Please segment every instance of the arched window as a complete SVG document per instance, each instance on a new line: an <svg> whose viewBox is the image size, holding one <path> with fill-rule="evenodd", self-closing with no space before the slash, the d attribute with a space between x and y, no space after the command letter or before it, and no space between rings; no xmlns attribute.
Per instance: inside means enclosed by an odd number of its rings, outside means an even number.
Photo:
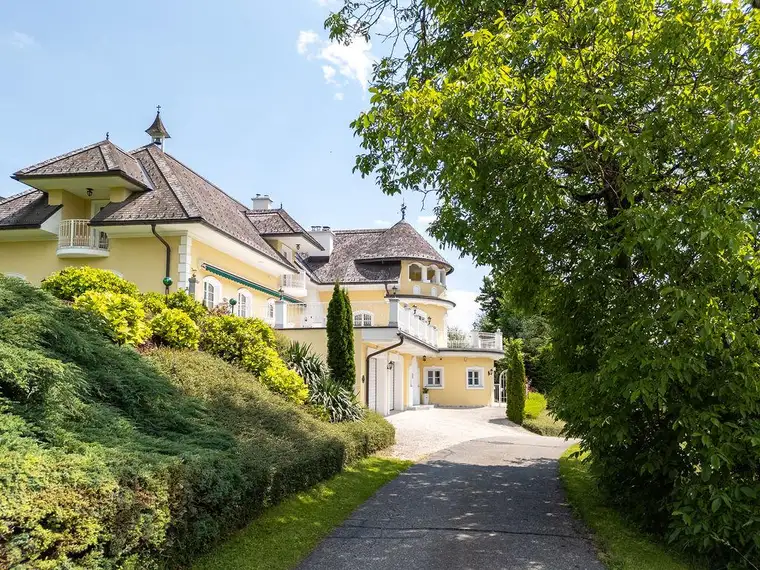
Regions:
<svg viewBox="0 0 760 570"><path fill-rule="evenodd" d="M237 300L236 315L243 317L250 317L252 309L252 295L248 290L244 289L239 289L237 296Z"/></svg>
<svg viewBox="0 0 760 570"><path fill-rule="evenodd" d="M410 281L422 281L422 267L417 264L413 263L409 265L408 273Z"/></svg>
<svg viewBox="0 0 760 570"><path fill-rule="evenodd" d="M413 294L416 295L417 295L421 294L421 289L419 285L415 285L413 288Z"/></svg>
<svg viewBox="0 0 760 570"><path fill-rule="evenodd" d="M220 282L211 276L203 278L203 299L202 303L208 308L211 309L218 305L222 302L222 287Z"/></svg>
<svg viewBox="0 0 760 570"><path fill-rule="evenodd" d="M26 281L26 277L23 275L19 273L5 273L4 275L7 277L17 278Z"/></svg>
<svg viewBox="0 0 760 570"><path fill-rule="evenodd" d="M435 286L431 288L431 296L435 296L434 297L438 295L438 290Z"/></svg>
<svg viewBox="0 0 760 570"><path fill-rule="evenodd" d="M427 281L430 282L437 282L437 268L433 267L428 267L427 270Z"/></svg>
<svg viewBox="0 0 760 570"><path fill-rule="evenodd" d="M354 326L357 327L366 327L373 326L373 314L369 311L363 310L353 312Z"/></svg>

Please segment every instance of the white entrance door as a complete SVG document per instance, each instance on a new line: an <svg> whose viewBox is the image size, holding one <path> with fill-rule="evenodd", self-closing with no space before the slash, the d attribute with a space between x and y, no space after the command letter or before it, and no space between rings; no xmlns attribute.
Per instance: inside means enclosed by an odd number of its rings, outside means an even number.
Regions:
<svg viewBox="0 0 760 570"><path fill-rule="evenodd" d="M420 405L420 389L419 368L417 360L415 356L410 363L409 372L409 394L410 392L409 400L412 405Z"/></svg>

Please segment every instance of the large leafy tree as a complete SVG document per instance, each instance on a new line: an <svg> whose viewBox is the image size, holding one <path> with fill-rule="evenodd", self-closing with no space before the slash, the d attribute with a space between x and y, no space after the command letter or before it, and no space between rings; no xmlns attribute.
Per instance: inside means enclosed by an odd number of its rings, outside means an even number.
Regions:
<svg viewBox="0 0 760 570"><path fill-rule="evenodd" d="M433 235L507 276L504 291L523 308L541 308L550 319L557 357L565 372L553 408L593 455L595 467L613 494L656 526L670 526L671 537L720 557L758 564L760 545L760 383L758 224L760 165L760 74L757 12L735 3L716 0L537 0L512 5L487 1L411 0L399 8L389 0L353 0L326 21L334 37L350 42L351 34L366 33L391 10L393 52L376 66L371 107L352 124L364 147L356 166L363 175L373 175L389 195L410 189L433 193L438 199Z"/></svg>

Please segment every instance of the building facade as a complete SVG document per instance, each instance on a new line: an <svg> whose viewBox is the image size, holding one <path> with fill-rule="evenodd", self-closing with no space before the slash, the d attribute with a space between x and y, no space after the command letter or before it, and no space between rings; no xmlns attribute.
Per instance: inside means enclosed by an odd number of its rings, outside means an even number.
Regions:
<svg viewBox="0 0 760 570"><path fill-rule="evenodd" d="M387 229L334 230L326 226L312 226L308 231L265 195L257 195L250 206L244 206L162 149L168 134L159 114L147 131L153 142L128 153L107 139L17 171L12 177L30 188L0 201L0 272L39 284L48 274L70 265L86 265L110 270L137 284L141 291L165 291L169 276L169 291L185 289L210 308L225 303L239 316L262 319L289 338L309 343L316 352L326 355L326 313L335 282L348 290L355 325L356 391L367 406L385 415L425 402L450 406L482 406L501 401L502 386L494 379L494 362L503 356L501 334L473 331L452 338L448 333L447 313L455 306L447 297L446 279L453 267L404 219Z"/></svg>

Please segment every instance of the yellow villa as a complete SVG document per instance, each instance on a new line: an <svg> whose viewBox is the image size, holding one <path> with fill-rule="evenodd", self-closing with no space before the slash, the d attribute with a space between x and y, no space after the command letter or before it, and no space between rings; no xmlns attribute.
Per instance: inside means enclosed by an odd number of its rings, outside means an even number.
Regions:
<svg viewBox="0 0 760 570"><path fill-rule="evenodd" d="M261 318L289 338L310 343L316 352L326 354L326 311L335 281L347 290L355 317L356 391L367 406L385 415L425 403L452 406L484 406L500 401L503 390L494 376L494 361L503 357L501 334L473 331L462 337L449 339L447 313L455 304L447 299L447 277L453 267L404 219L387 229L332 230L330 226L313 226L307 231L282 209L274 208L268 195L257 195L248 208L164 151L164 140L170 137L158 113L147 132L153 140L147 145L127 153L107 139L17 171L12 178L31 188L0 201L0 272L39 284L48 274L70 265L87 265L107 269L137 284L142 291L186 290L209 307L227 303L240 316Z"/></svg>

